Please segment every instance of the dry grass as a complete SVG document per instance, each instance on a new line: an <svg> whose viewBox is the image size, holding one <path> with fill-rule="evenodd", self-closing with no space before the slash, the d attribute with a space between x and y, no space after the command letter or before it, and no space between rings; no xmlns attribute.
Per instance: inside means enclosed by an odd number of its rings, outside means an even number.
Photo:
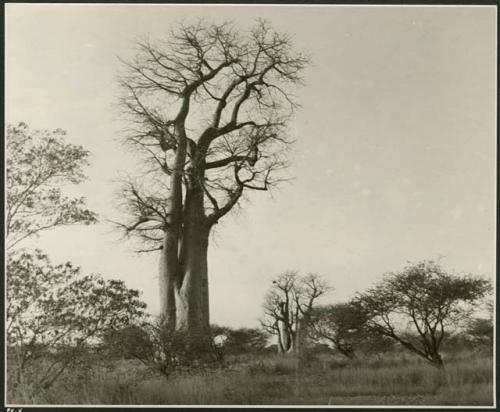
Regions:
<svg viewBox="0 0 500 412"><path fill-rule="evenodd" d="M401 355L379 359L361 359L350 362L330 357L322 357L309 361L300 372L295 359L278 356L268 356L257 358L235 359L229 369L188 376L178 376L169 380L143 375L140 367L126 362L119 365L112 371L96 373L91 380L70 390L61 386L32 399L22 396L12 401L21 404L89 404L158 405L162 404L245 405L321 405L458 405L462 406L477 405L492 405L493 393L493 365L491 357L470 354L448 360L445 372L440 371L411 356Z"/></svg>

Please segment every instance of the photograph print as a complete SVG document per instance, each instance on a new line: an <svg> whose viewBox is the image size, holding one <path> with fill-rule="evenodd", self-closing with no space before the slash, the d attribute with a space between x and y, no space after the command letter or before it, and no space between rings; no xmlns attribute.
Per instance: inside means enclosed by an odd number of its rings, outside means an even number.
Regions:
<svg viewBox="0 0 500 412"><path fill-rule="evenodd" d="M312 408L441 407L495 407L496 209L496 7L488 6L253 5L10 3L5 5L5 224L5 363L5 401L8 408L65 406L179 407L186 406L299 406Z"/></svg>

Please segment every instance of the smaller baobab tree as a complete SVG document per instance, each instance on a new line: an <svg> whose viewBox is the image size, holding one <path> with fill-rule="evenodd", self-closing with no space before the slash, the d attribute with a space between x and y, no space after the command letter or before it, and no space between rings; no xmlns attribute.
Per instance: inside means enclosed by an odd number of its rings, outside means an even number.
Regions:
<svg viewBox="0 0 500 412"><path fill-rule="evenodd" d="M264 307L264 317L261 321L262 327L268 332L277 336L279 353L299 353L308 335L308 329L313 308L318 298L330 290L326 282L317 274L308 274L302 277L295 271L287 271L279 276L273 281L272 286L265 298Z"/></svg>
<svg viewBox="0 0 500 412"><path fill-rule="evenodd" d="M489 280L470 275L464 276L449 274L435 261L423 261L418 263L408 265L403 271L386 274L382 281L367 291L357 296L353 301L367 315L366 325L370 330L399 342L402 346L426 360L432 365L440 368L444 366L441 354L442 345L449 334L449 329L469 320L474 309L473 304L481 299L491 291L491 284Z"/></svg>

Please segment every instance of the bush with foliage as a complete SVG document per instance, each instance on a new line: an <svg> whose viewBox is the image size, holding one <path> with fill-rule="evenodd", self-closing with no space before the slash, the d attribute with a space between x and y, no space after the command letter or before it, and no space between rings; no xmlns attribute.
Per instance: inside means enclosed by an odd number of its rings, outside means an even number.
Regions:
<svg viewBox="0 0 500 412"><path fill-rule="evenodd" d="M215 341L215 344L220 347L225 354L236 354L255 353L262 352L266 346L269 337L268 333L263 330L255 328L233 328L225 326L211 325L212 335L214 339L220 337L220 341Z"/></svg>
<svg viewBox="0 0 500 412"><path fill-rule="evenodd" d="M363 340L366 334L365 326L366 316L364 312L358 309L358 307L349 303L337 303L339 304L318 306L312 310L310 326L309 330L310 336L314 341L326 343L332 346L338 352L350 359L355 358L355 351L357 344Z"/></svg>
<svg viewBox="0 0 500 412"><path fill-rule="evenodd" d="M35 252L21 251L9 255L7 263L7 321L6 328L8 351L8 371L9 389L14 390L21 386L25 390L35 392L50 387L65 371L81 360L83 356L99 343L104 334L112 330L123 328L142 316L146 305L139 298L139 291L126 288L124 281L114 280L105 280L99 275L82 275L80 269L69 263L52 265L47 256L37 249Z"/></svg>
<svg viewBox="0 0 500 412"><path fill-rule="evenodd" d="M223 354L222 349L213 343L207 347L202 341L198 346L187 333L181 330L175 330L154 316L144 316L140 322L122 329L110 331L106 336L104 342L104 348L111 351L115 355L137 359L141 362L150 370L166 378L177 373L190 373L222 367Z"/></svg>
<svg viewBox="0 0 500 412"><path fill-rule="evenodd" d="M5 227L8 249L15 247L22 241L46 230L65 225L80 224L91 224L97 221L95 213L87 209L84 198L65 196L63 188L67 185L73 185L83 182L86 178L82 170L88 163L89 152L79 146L66 142L66 132L60 129L52 131L44 130L32 130L23 122L16 125L8 125L6 132L6 214Z"/></svg>

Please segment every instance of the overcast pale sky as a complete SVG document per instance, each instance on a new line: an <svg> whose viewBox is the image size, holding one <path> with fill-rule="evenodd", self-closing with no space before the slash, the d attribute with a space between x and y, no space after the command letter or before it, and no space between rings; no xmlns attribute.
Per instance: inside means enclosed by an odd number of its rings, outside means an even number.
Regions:
<svg viewBox="0 0 500 412"><path fill-rule="evenodd" d="M101 224L89 227L73 227L50 231L32 243L47 251L55 262L70 260L88 271L125 280L130 287L139 288L152 311L158 310L157 255L133 255L131 243L121 242L105 219L117 217L114 195L120 171L133 173L134 158L119 145L120 125L115 105L118 94L116 75L120 66L117 56L130 57L135 40L147 34L156 39L165 36L174 22L202 17L210 21L231 20L245 31L257 17L266 17L277 30L292 33L297 48L308 51L314 63L306 72L306 85L298 94L302 107L290 129L296 142L291 157L290 175L295 179L272 194L261 192L252 194L241 213L226 218L211 239L209 262L211 322L235 326L257 326L263 297L274 276L287 269L321 273L336 288L325 300L341 301L370 286L385 272L401 269L409 261L440 258L446 269L495 277L496 98L496 9L492 7L218 6L22 4L6 4L6 121L26 121L33 129L66 129L70 140L92 151L89 180L77 189L101 217Z"/></svg>

